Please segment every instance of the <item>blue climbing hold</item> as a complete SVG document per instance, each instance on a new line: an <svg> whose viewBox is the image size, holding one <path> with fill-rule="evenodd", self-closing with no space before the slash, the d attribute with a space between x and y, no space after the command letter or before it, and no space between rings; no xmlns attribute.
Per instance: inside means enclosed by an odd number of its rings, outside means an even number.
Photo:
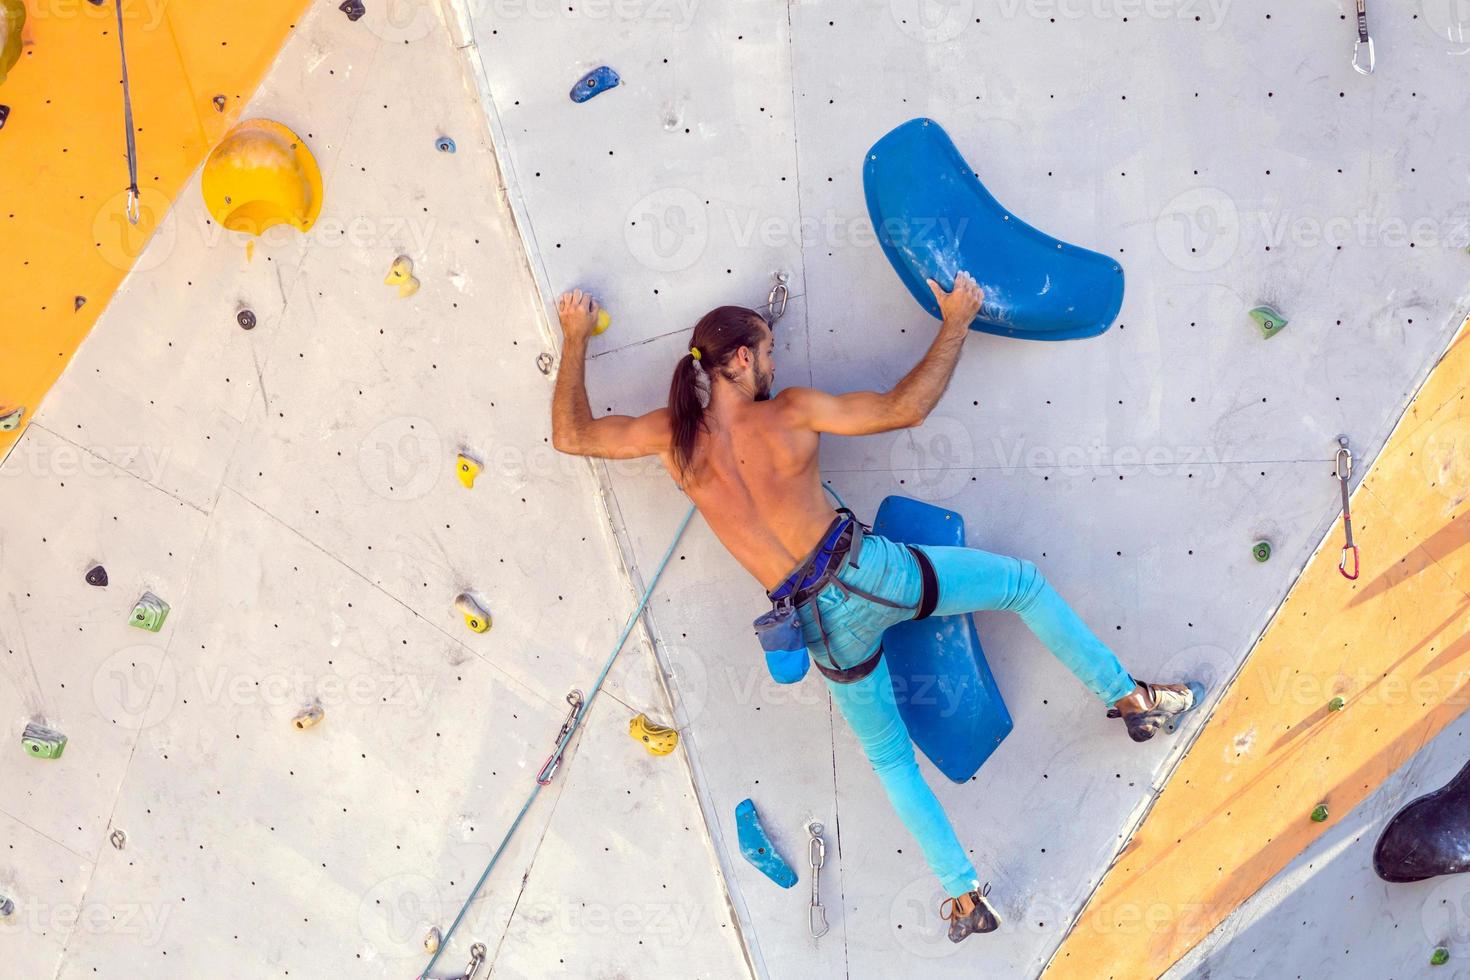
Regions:
<svg viewBox="0 0 1470 980"><path fill-rule="evenodd" d="M620 78L616 71L608 66L601 66L585 74L575 85L570 92L570 99L576 103L583 103L604 91L616 87L620 82Z"/></svg>
<svg viewBox="0 0 1470 980"><path fill-rule="evenodd" d="M952 288L956 272L967 271L985 291L984 304L970 328L1003 336L1039 340L1063 340L1098 336L1112 325L1121 307L1125 279L1121 266L1107 256L1056 240L1008 213L987 190L941 126L931 119L915 118L890 131L869 149L864 167L864 187L870 218L883 250L912 296L936 319L941 313L926 280L931 277L947 290Z"/></svg>
<svg viewBox="0 0 1470 980"><path fill-rule="evenodd" d="M755 867L777 884L784 888L791 888L797 881L797 874L775 849L762 825L752 800L746 799L737 806L735 811L738 837L742 855Z"/></svg>
<svg viewBox="0 0 1470 980"><path fill-rule="evenodd" d="M938 769L955 783L967 782L1012 730L1013 723L987 662L970 614L899 623L885 631L882 641L899 710L913 741ZM924 546L965 546L965 525L961 514L905 497L892 495L881 502L874 523L874 532L896 542Z"/></svg>

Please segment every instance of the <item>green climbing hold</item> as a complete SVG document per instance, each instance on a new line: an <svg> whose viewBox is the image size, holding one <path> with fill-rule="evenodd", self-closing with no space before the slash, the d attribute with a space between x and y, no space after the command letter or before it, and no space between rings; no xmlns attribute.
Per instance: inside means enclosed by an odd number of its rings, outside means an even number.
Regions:
<svg viewBox="0 0 1470 980"><path fill-rule="evenodd" d="M1343 710L1347 704L1344 697L1340 696L1336 696L1329 702L1328 709L1331 712L1337 712Z"/></svg>
<svg viewBox="0 0 1470 980"><path fill-rule="evenodd" d="M1287 325L1288 320L1273 308L1263 304L1251 310L1249 314L1261 329L1265 338L1269 339L1277 333Z"/></svg>
<svg viewBox="0 0 1470 980"><path fill-rule="evenodd" d="M1430 966L1439 966L1443 965L1449 961L1450 957L1449 951L1446 947L1440 946L1435 949L1431 957Z"/></svg>
<svg viewBox="0 0 1470 980"><path fill-rule="evenodd" d="M1254 557L1257 562L1263 563L1269 560L1272 551L1271 544L1267 541L1262 540L1256 543L1253 547L1252 552Z"/></svg>
<svg viewBox="0 0 1470 980"><path fill-rule="evenodd" d="M24 407L18 407L8 411L0 412L0 431L12 431L19 427L20 421L26 410Z"/></svg>
<svg viewBox="0 0 1470 980"><path fill-rule="evenodd" d="M1311 821L1319 823L1324 822L1328 819L1329 813L1328 806L1324 803L1316 805L1311 814Z"/></svg>
<svg viewBox="0 0 1470 980"><path fill-rule="evenodd" d="M35 758L48 759L56 759L61 757L67 742L67 737L60 732L35 723L28 723L22 735L22 745L28 755Z"/></svg>
<svg viewBox="0 0 1470 980"><path fill-rule="evenodd" d="M145 592L135 606L129 621L132 626L156 633L161 629L170 610L169 606L165 601L149 592Z"/></svg>

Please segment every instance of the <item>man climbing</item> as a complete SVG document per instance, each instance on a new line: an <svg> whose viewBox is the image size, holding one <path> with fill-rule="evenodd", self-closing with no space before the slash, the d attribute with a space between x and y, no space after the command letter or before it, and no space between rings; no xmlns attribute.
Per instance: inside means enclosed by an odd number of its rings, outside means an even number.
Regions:
<svg viewBox="0 0 1470 980"><path fill-rule="evenodd" d="M673 374L667 407L639 416L593 417L585 388L585 353L599 313L595 299L579 290L563 295L557 306L565 341L553 401L553 446L565 453L619 459L657 455L723 544L766 590L771 600L794 602L804 641L895 807L950 897L940 908L952 942L996 929L1000 921L948 819L920 773L879 646L884 630L905 619L1010 609L1123 722L1134 741L1148 741L1168 720L1193 708L1196 697L1188 686L1137 683L1029 561L958 547L911 548L871 534L848 511L834 511L824 495L817 464L820 434L865 435L919 426L937 405L951 378L983 295L969 274L959 273L952 293L929 281L943 315L938 334L922 360L891 391L833 395L808 388L787 388L772 396L774 337L765 320L751 309L724 305L702 316Z"/></svg>

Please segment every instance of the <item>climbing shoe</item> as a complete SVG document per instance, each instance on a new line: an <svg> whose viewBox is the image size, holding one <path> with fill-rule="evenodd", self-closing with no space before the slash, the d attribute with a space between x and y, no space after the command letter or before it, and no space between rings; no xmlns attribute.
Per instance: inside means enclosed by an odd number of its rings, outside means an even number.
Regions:
<svg viewBox="0 0 1470 980"><path fill-rule="evenodd" d="M1197 683L1169 685L1141 683L1134 694L1122 699L1108 711L1107 718L1123 718L1130 737L1136 742L1148 742L1161 728L1172 734L1178 727L1184 715L1199 705L1203 701L1204 687Z"/></svg>
<svg viewBox="0 0 1470 980"><path fill-rule="evenodd" d="M973 890L961 896L946 899L940 909L941 917L949 921L948 936L951 942L959 943L972 934L994 932L1001 923L1000 917L987 898L990 889L988 884L982 891Z"/></svg>

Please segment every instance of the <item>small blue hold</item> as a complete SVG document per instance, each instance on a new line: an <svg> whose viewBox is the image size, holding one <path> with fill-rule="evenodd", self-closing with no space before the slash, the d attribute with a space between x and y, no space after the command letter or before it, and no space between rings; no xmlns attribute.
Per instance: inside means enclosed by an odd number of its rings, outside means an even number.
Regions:
<svg viewBox="0 0 1470 980"><path fill-rule="evenodd" d="M750 863L782 888L790 888L797 883L797 874L775 849L762 825L752 800L746 799L736 807L737 833L742 855Z"/></svg>
<svg viewBox="0 0 1470 980"><path fill-rule="evenodd" d="M616 87L620 82L620 78L616 71L608 66L601 66L585 74L575 85L570 92L570 99L576 103L583 103L604 91Z"/></svg>
<svg viewBox="0 0 1470 980"><path fill-rule="evenodd" d="M436 141L436 147L439 152L448 153L456 153L456 145L454 140L446 136L439 136Z"/></svg>

